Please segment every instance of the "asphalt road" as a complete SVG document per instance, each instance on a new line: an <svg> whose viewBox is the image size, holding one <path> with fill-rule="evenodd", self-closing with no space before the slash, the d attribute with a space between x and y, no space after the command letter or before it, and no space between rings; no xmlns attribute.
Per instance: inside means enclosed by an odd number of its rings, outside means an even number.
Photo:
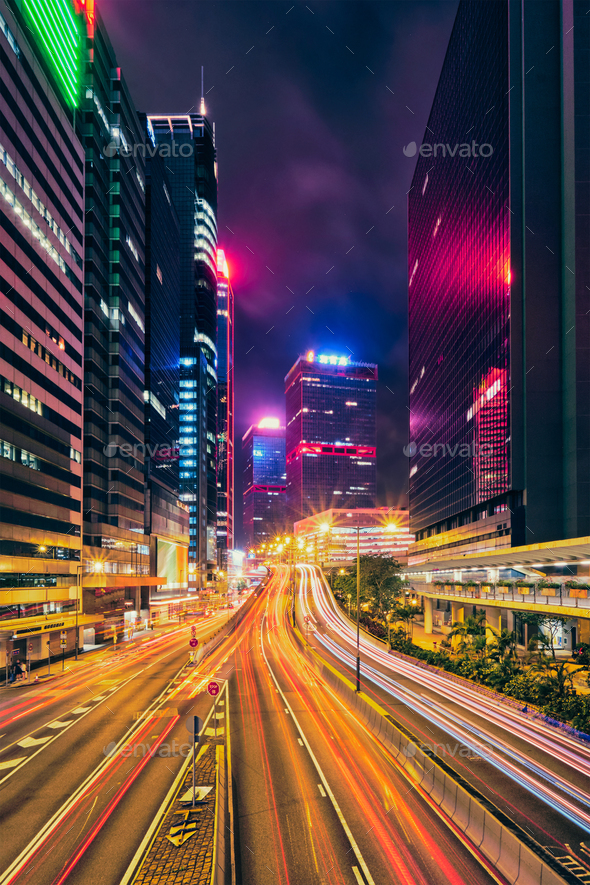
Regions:
<svg viewBox="0 0 590 885"><path fill-rule="evenodd" d="M185 721L188 713L205 718L212 702L204 687L240 639L240 629L230 633L201 667L187 668L190 625L182 626L114 654L112 648L86 656L63 678L38 687L10 689L0 695L0 869L0 884L53 885L64 882L91 885L118 885L191 747ZM197 635L209 634L227 621L227 611L206 623L196 622ZM253 600L249 600L235 615L235 622L249 622Z"/></svg>
<svg viewBox="0 0 590 885"><path fill-rule="evenodd" d="M291 642L285 616L287 570L281 570L268 584L268 597L248 626L248 638L237 650L230 688L230 714L236 809L238 880L246 885L270 885L274 883L345 883L351 885L391 882L418 885L442 885L447 883L485 885L495 880L410 785L384 748L354 719L318 681Z"/></svg>
<svg viewBox="0 0 590 885"><path fill-rule="evenodd" d="M543 725L538 732L519 732L518 712L507 710L496 712L475 689L465 691L447 680L447 689L442 695L441 682L435 685L428 672L399 661L379 651L376 660L365 640L365 650L361 649L361 681L363 691L389 709L394 716L422 741L433 749L462 776L542 845L550 849L555 857L571 857L590 878L590 830L576 824L563 810L561 804L541 800L517 778L528 777L546 785L562 803L569 803L573 812L590 813L590 778L586 772L590 758L590 748L565 739L557 732ZM309 612L309 642L325 660L355 681L356 635L354 628L339 612L335 618L330 615L331 595L316 566L304 566L301 588L300 624L305 612ZM499 763L494 765L485 756L490 749L497 752ZM581 801L566 791L568 786L581 793ZM512 750L526 761L522 764L509 754ZM404 703L404 691L413 703ZM464 735L456 738L460 727ZM523 724L528 727L525 717L521 717ZM508 777L509 766L514 776ZM316 594L311 593L315 582Z"/></svg>

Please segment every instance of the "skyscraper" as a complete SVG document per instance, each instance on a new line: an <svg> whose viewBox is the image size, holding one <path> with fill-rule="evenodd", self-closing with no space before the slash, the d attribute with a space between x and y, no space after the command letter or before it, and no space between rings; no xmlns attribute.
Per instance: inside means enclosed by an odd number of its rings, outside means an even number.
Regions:
<svg viewBox="0 0 590 885"><path fill-rule="evenodd" d="M180 223L181 322L180 339L181 364L179 413L181 450L180 467L181 496L190 509L189 581L197 586L203 586L217 564L217 466L216 462L217 362L217 175L214 130L205 115L202 101L200 114L149 114L147 120L148 134L153 147L157 147L169 167L171 195ZM192 447L195 454L187 454Z"/></svg>
<svg viewBox="0 0 590 885"><path fill-rule="evenodd" d="M351 361L349 357L330 354L318 354L311 351L298 359L285 378L286 422L287 518L292 522L317 512L334 508L371 508L375 506L376 482L376 436L375 419L377 368L375 364Z"/></svg>
<svg viewBox="0 0 590 885"><path fill-rule="evenodd" d="M217 253L217 334L218 358L217 427L217 479L218 493L217 516L217 544L219 566L226 570L227 551L234 548L234 297L227 263L224 251L219 249Z"/></svg>
<svg viewBox="0 0 590 885"><path fill-rule="evenodd" d="M86 579L86 606L105 615L104 628L109 636L119 625L126 597L134 599L136 612L140 607L140 588L156 578L150 577L149 540L144 532L145 338L145 169L143 129L100 16L87 3L84 19L89 60L84 71L81 108L76 117L77 131L86 151L85 272L84 537L85 561L96 577Z"/></svg>
<svg viewBox="0 0 590 885"><path fill-rule="evenodd" d="M156 153L146 161L146 364L144 397L145 403L145 459L146 483L145 531L150 535L150 569L152 574L167 578L167 584L161 588L152 588L150 595L152 603L185 596L188 584L189 508L179 497L179 419L180 323L180 228L177 214L170 196L170 187L165 158Z"/></svg>
<svg viewBox="0 0 590 885"><path fill-rule="evenodd" d="M504 0L484 3L461 0L409 195L410 447L410 519L418 541L411 552L422 558L470 551L589 535L590 531L590 409L588 405L588 334L590 330L590 254L587 247L590 200L586 183L590 173L587 140L590 112L587 48L590 24L582 3Z"/></svg>
<svg viewBox="0 0 590 885"><path fill-rule="evenodd" d="M246 461L243 476L243 525L246 544L251 547L265 542L285 529L285 493L286 489L285 444L285 427L281 426L279 418L264 418L256 425L252 425L241 439Z"/></svg>
<svg viewBox="0 0 590 885"><path fill-rule="evenodd" d="M0 142L0 322L2 329L0 348L0 559L1 617L4 628L2 659L14 649L24 661L29 643L33 660L47 655L46 641L53 653L60 647L59 631L66 630L68 648L74 648L77 574L81 563L82 486L84 151L73 129L73 118L80 101L80 81L83 58L83 36L72 6L64 2L54 9L50 32L42 25L48 3L9 4L0 0L0 76L3 91Z"/></svg>

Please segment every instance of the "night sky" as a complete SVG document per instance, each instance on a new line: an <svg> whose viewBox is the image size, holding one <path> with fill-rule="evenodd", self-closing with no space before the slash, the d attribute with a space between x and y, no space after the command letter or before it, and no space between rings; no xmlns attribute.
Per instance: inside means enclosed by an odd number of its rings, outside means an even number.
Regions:
<svg viewBox="0 0 590 885"><path fill-rule="evenodd" d="M378 401L378 504L407 506L407 461L401 449L407 443L407 201L416 159L404 157L402 147L412 141L421 142L456 12L457 0L430 2L272 2L194 2L151 0L98 0L100 10L136 106L143 111L180 113L199 109L200 67L204 64L207 115L216 125L218 165L220 246L226 250L236 299L236 502L239 520L241 489L241 437L250 424L271 413L284 418L284 377L301 352L329 350L379 365Z"/></svg>

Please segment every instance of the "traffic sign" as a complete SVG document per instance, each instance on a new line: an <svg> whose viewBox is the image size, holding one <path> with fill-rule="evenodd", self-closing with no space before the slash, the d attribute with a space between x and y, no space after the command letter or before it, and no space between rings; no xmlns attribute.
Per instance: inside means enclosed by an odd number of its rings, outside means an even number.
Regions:
<svg viewBox="0 0 590 885"><path fill-rule="evenodd" d="M189 646L192 648L196 648L198 645L198 639L195 637L194 637L189 640Z"/></svg>
<svg viewBox="0 0 590 885"><path fill-rule="evenodd" d="M28 651L31 652L33 651L33 644L31 643L29 643L28 647Z"/></svg>
<svg viewBox="0 0 590 885"><path fill-rule="evenodd" d="M304 620L307 624L308 623L310 619L309 620L309 616L306 615L304 618Z"/></svg>
<svg viewBox="0 0 590 885"><path fill-rule="evenodd" d="M220 688L218 683L212 681L207 685L207 690L211 697L215 697L219 694Z"/></svg>

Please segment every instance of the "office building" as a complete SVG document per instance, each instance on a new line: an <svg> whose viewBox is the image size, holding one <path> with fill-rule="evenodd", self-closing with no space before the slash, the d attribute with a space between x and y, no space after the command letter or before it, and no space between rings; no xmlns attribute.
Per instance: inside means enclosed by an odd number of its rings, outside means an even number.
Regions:
<svg viewBox="0 0 590 885"><path fill-rule="evenodd" d="M81 105L76 117L77 131L86 151L85 322L84 560L90 574L84 580L85 609L104 616L103 626L96 630L106 638L121 634L123 618L129 624L141 616L141 588L157 583L157 576L150 574L149 538L145 533L144 461L145 445L145 159L143 128L102 21L89 4L85 6L84 26L89 55L84 74Z"/></svg>
<svg viewBox="0 0 590 885"><path fill-rule="evenodd" d="M296 522L294 526L298 555L308 561L314 561L326 567L345 566L357 560L357 546L361 556L390 556L401 565L406 565L408 547L414 538L409 531L409 512L403 508L378 507L353 510L331 509Z"/></svg>
<svg viewBox="0 0 590 885"><path fill-rule="evenodd" d="M376 432L375 423L377 368L375 364L351 361L349 357L330 354L318 354L310 351L298 359L285 378L286 422L287 516L290 522L333 508L371 508L375 506L376 482Z"/></svg>
<svg viewBox="0 0 590 885"><path fill-rule="evenodd" d="M278 418L267 417L249 428L241 439L246 461L243 473L243 528L246 546L251 547L264 543L285 529L286 521L285 502L286 498L285 431Z"/></svg>
<svg viewBox="0 0 590 885"><path fill-rule="evenodd" d="M590 254L587 248L590 207L587 133L590 122L589 80L585 73L590 23L581 4L552 2L463 2L459 8L409 194L409 244L408 248L410 397L410 524L418 539L410 552L410 562L507 547L590 535L590 410L588 406L588 336L590 329Z"/></svg>
<svg viewBox="0 0 590 885"><path fill-rule="evenodd" d="M151 610L151 616L164 600L186 605L188 583L189 507L180 500L179 477L180 267L180 228L177 214L170 196L170 185L165 159L157 153L146 161L146 312L145 405L145 476L146 482L145 531L150 537L150 573L167 579L167 584L145 588L142 608ZM185 454L190 456L192 447L187 445Z"/></svg>
<svg viewBox="0 0 590 885"><path fill-rule="evenodd" d="M148 114L147 123L150 144L165 158L169 173L170 195L178 216L180 228L181 319L180 332L180 394L179 413L181 457L179 462L181 495L190 510L189 584L198 588L205 586L217 565L217 455L216 451L217 373L217 175L214 130L205 115L203 101L200 114ZM184 456L185 447L194 449L194 454Z"/></svg>
<svg viewBox="0 0 590 885"><path fill-rule="evenodd" d="M227 551L234 548L234 298L227 261L223 250L219 249L217 253L217 345L218 349L217 430L217 485L218 489L217 520L217 535L218 565L222 570L228 571Z"/></svg>
<svg viewBox="0 0 590 885"><path fill-rule="evenodd" d="M35 660L60 651L60 631L65 631L68 651L76 645L76 623L81 630L88 619L77 615L82 535L83 343L84 151L73 129L73 117L79 105L83 46L78 20L67 2L56 7L50 36L42 24L49 3L8 3L0 0L0 77L2 84L2 124L0 134L0 319L2 329L0 348L0 584L1 664L15 656Z"/></svg>

